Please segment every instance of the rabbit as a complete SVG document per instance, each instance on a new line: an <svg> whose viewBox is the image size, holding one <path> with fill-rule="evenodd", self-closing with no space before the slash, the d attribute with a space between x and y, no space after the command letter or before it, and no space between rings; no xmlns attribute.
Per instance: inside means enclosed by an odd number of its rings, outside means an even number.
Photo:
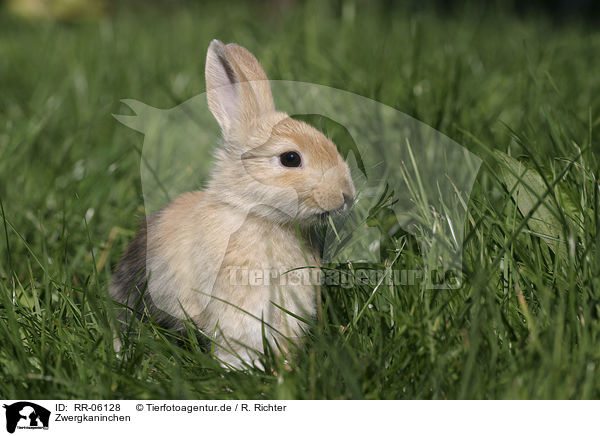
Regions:
<svg viewBox="0 0 600 436"><path fill-rule="evenodd" d="M208 106L221 129L222 141L215 154L215 164L205 190L185 193L153 215L148 216L116 267L109 289L112 298L131 310L121 313L116 323L126 328L128 314L132 311L138 316L144 311L168 329L182 329L184 319L191 319L203 334L213 341L214 356L222 365L232 369L242 369L252 365L259 366L264 337L277 353L286 353L288 341L299 342L309 327L301 320L315 319L319 284L302 276L308 269L321 267L320 249L307 238L310 227L323 223L328 215L348 211L354 199L355 191L349 167L331 140L311 126L275 109L270 86L263 68L251 53L239 45L213 40L208 47L205 70ZM115 334L115 350L121 349L119 335ZM245 270L251 278L242 281Z"/></svg>

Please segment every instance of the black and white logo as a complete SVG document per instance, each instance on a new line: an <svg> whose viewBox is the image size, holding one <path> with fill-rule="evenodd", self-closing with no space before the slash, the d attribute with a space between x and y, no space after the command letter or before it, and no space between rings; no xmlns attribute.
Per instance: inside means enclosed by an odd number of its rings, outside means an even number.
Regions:
<svg viewBox="0 0 600 436"><path fill-rule="evenodd" d="M2 405L6 410L6 430L10 433L14 433L16 429L48 429L51 412L43 407L31 402L22 401L7 405Z"/></svg>

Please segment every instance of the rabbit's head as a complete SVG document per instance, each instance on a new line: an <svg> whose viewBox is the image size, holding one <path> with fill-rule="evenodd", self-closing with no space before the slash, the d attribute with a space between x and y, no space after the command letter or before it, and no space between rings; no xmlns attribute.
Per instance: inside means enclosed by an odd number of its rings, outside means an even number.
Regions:
<svg viewBox="0 0 600 436"><path fill-rule="evenodd" d="M331 213L345 210L353 200L355 191L348 166L333 143L323 134L308 124L292 119L286 114L275 110L272 94L266 74L254 56L243 47L214 40L209 46L206 64L206 79L208 106L222 129L223 143L217 152L217 161L207 190L223 202L277 222L295 221L308 223Z"/></svg>

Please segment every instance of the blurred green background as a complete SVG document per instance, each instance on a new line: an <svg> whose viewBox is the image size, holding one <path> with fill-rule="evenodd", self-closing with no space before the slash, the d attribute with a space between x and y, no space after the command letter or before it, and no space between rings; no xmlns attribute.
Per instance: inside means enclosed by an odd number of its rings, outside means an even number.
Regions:
<svg viewBox="0 0 600 436"><path fill-rule="evenodd" d="M597 5L591 2L503 3L433 2L429 3L281 1L257 2L133 2L12 0L0 5L0 397L13 398L598 398L600 394L600 261L598 257L598 127L600 123L600 36ZM142 212L139 152L144 136L118 123L111 114L128 112L119 99L132 98L158 108L170 108L204 91L204 61L209 41L215 38L244 45L261 61L270 79L297 80L336 87L380 101L439 130L484 160L468 209L463 260L466 282L457 292L430 292L418 286L323 288L322 321L289 365L267 355L269 370L247 374L222 371L193 335L172 334L151 323L134 325L135 345L124 360L114 355L104 302L112 268L134 233ZM400 263L407 268L418 263L419 248L402 234L389 234L387 269L402 246ZM542 220L555 234L553 244L531 220ZM517 187L534 193L531 205L515 192Z"/></svg>

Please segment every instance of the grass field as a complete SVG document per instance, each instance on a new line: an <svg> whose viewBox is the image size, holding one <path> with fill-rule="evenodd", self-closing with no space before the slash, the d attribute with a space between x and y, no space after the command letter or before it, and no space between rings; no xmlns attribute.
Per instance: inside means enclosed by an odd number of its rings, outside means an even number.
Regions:
<svg viewBox="0 0 600 436"><path fill-rule="evenodd" d="M441 16L432 10L386 9L350 2L340 7L311 2L280 12L271 7L174 6L146 8L139 3L96 20L72 23L26 22L0 10L0 397L7 398L397 399L600 398L600 275L598 203L600 94L600 30L577 21L554 24L542 14L520 17L498 10L459 9ZM119 99L133 98L159 108L169 108L204 91L204 57L211 38L241 43L257 56L272 79L298 80L336 87L380 101L441 131L484 160L468 205L463 255L464 285L453 291L426 291L415 285L396 288L381 286L371 299L373 287L323 288L322 326L318 327L287 368L273 360L273 371L246 373L228 372L219 367L192 335L178 338L149 323L134 326L136 345L125 360L114 355L105 302L112 268L134 234L142 209L139 150L144 136L118 123L110 114L127 112ZM525 172L529 198L515 193L518 182L506 174ZM407 265L419 258L418 245L407 243L400 260ZM392 235L396 248L406 239ZM396 254L389 250L388 265Z"/></svg>

